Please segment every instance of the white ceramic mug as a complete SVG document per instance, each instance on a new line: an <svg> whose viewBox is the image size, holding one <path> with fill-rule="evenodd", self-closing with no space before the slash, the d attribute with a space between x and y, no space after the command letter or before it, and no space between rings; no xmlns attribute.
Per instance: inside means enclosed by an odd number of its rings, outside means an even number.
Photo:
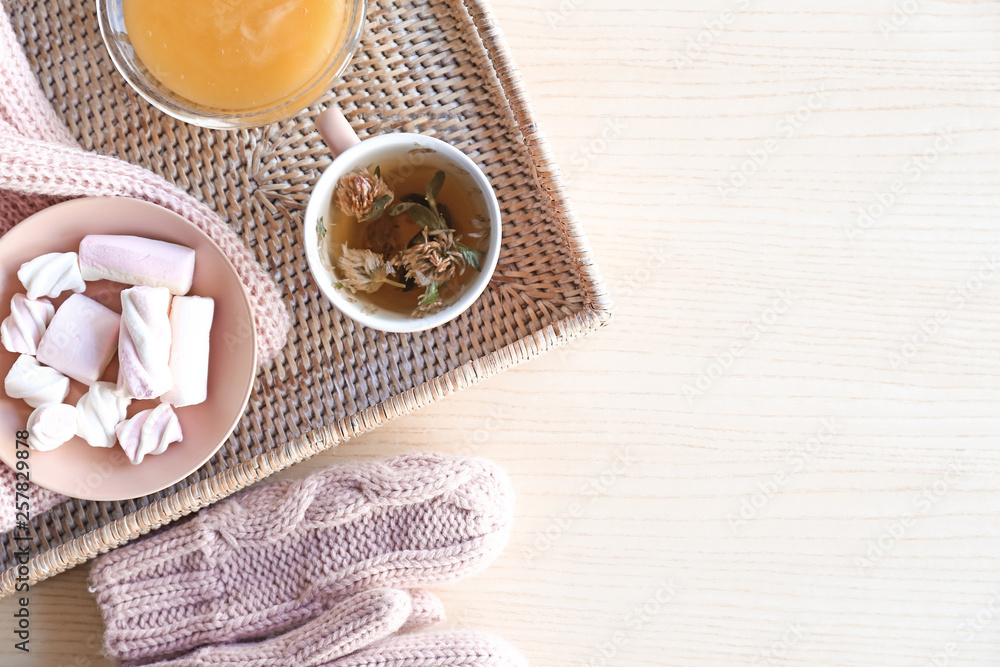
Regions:
<svg viewBox="0 0 1000 667"><path fill-rule="evenodd" d="M316 125L335 158L315 185L306 210L303 232L308 263L319 288L330 302L346 315L360 324L386 332L405 333L424 331L440 326L458 317L480 297L490 282L499 258L502 234L501 213L493 188L478 166L462 152L443 141L419 134L397 133L382 135L361 142L339 110L331 107L317 119ZM336 288L336 279L320 257L325 240L318 234L320 218L328 218L335 188L341 177L355 170L394 160L411 154L421 166L431 166L449 173L467 173L482 197L489 220L489 244L478 275L466 287L455 302L436 313L419 318L378 307L364 300L362 295L353 295L345 290Z"/></svg>

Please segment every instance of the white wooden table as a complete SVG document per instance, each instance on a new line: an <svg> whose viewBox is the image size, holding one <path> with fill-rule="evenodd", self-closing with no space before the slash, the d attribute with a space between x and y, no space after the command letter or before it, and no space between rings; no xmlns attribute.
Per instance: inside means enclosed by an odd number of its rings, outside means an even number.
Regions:
<svg viewBox="0 0 1000 667"><path fill-rule="evenodd" d="M1000 664L1000 88L1000 5L995 2L719 0L706 4L676 0L496 0L496 8L618 305L614 324L565 353L553 353L292 470L294 476L350 458L378 457L418 450L471 453L495 459L508 470L519 493L516 528L507 553L487 573L440 591L451 614L450 626L491 629L520 647L534 665L977 665ZM81 567L32 590L32 654L17 656L10 635L0 643L2 665L99 666L100 619ZM3 627L10 627L13 603L0 602Z"/></svg>

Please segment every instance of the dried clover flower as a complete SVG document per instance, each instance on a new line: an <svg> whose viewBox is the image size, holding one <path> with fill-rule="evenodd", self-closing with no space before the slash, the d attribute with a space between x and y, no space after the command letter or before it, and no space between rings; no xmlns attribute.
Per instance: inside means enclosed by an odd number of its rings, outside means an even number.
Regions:
<svg viewBox="0 0 1000 667"><path fill-rule="evenodd" d="M382 179L378 169L374 176L365 170L358 170L342 176L337 184L334 196L336 206L347 215L355 217L362 222L372 220L381 216L385 209L393 200L394 194Z"/></svg>
<svg viewBox="0 0 1000 667"><path fill-rule="evenodd" d="M391 267L382 256L370 250L349 249L345 243L342 248L342 254L338 261L338 265L342 274L340 282L353 292L358 291L369 293L374 293L384 284L405 288L403 284L389 279L388 275L391 271Z"/></svg>
<svg viewBox="0 0 1000 667"><path fill-rule="evenodd" d="M434 283L445 284L465 268L465 260L455 241L453 229L424 231L424 242L412 246L401 252L397 260L406 270L406 277L425 287Z"/></svg>

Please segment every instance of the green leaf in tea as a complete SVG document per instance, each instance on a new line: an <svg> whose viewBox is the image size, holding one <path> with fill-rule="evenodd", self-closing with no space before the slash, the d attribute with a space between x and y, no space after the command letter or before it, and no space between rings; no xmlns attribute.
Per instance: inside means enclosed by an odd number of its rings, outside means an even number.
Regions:
<svg viewBox="0 0 1000 667"><path fill-rule="evenodd" d="M325 239L327 232L327 230L325 226L324 217L320 216L317 221L317 231L320 239Z"/></svg>
<svg viewBox="0 0 1000 667"><path fill-rule="evenodd" d="M477 271L482 271L482 262L484 254L480 251L469 247L459 242L455 242L458 249L465 261Z"/></svg>
<svg viewBox="0 0 1000 667"><path fill-rule="evenodd" d="M367 215L359 218L359 222L369 222L377 219L381 217L385 211L386 207L391 203L393 196L390 194L378 198L372 205L371 209Z"/></svg>
<svg viewBox="0 0 1000 667"><path fill-rule="evenodd" d="M443 171L437 171L427 185L426 196L430 209L436 214L440 215L437 204L437 199L443 187L446 176Z"/></svg>
<svg viewBox="0 0 1000 667"><path fill-rule="evenodd" d="M443 229L447 227L443 219L429 208L420 204L412 202L402 202L393 206L390 210L390 215L400 215L404 213L408 214L415 224L426 230L431 231Z"/></svg>
<svg viewBox="0 0 1000 667"><path fill-rule="evenodd" d="M418 306L423 307L430 306L439 302L440 298L440 295L437 282L432 282L427 288L418 302Z"/></svg>

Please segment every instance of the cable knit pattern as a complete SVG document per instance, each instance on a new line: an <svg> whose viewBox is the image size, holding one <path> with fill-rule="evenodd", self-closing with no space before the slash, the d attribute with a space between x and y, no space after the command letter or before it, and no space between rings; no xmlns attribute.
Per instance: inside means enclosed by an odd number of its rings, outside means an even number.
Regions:
<svg viewBox="0 0 1000 667"><path fill-rule="evenodd" d="M341 638L345 630L357 631L356 624L371 622L369 618L347 619L329 618L325 615L303 628L264 642L207 647L177 659L146 664L145 667L529 667L523 656L500 638L481 632L443 632L394 636L347 654L343 647L346 643ZM347 628L338 626L337 622L350 624ZM122 667L140 667L135 664ZM344 657L333 657L339 653Z"/></svg>
<svg viewBox="0 0 1000 667"><path fill-rule="evenodd" d="M371 647L354 653L331 663L329 667L528 667L528 663L522 655L500 638L486 633L461 631L404 635L393 637Z"/></svg>
<svg viewBox="0 0 1000 667"><path fill-rule="evenodd" d="M270 360L284 347L291 320L274 281L254 259L237 234L206 206L166 181L141 168L116 159L86 152L76 144L47 101L15 36L6 12L0 15L0 188L0 234L33 213L64 199L87 196L133 197L154 203L174 211L200 228L218 245L234 265L250 296L258 331L258 345L261 361Z"/></svg>
<svg viewBox="0 0 1000 667"><path fill-rule="evenodd" d="M296 628L342 600L369 588L417 587L456 579L486 566L505 546L512 517L513 494L503 472L487 461L428 455L405 456L383 462L333 467L301 480L288 480L252 488L150 538L125 546L98 559L91 572L92 587L104 617L106 649L111 656L130 661L175 657L204 645L264 638Z"/></svg>
<svg viewBox="0 0 1000 667"><path fill-rule="evenodd" d="M332 664L335 660L387 638L405 627L435 622L438 617L428 617L414 606L415 598L407 591L396 589L373 589L353 596L322 613L316 618L284 634L259 642L205 646L179 658L149 663L148 667L261 667L315 667ZM424 601L433 596L421 590L419 597Z"/></svg>
<svg viewBox="0 0 1000 667"><path fill-rule="evenodd" d="M431 593L421 589L410 589L409 593L412 612L409 618L399 629L400 632L407 632L445 620L445 611L439 598Z"/></svg>
<svg viewBox="0 0 1000 667"><path fill-rule="evenodd" d="M44 332L55 312L54 306L46 299L33 300L28 298L23 294L15 294L10 305L10 315L0 323L0 341L8 351L22 354L35 355L40 341Z"/></svg>

